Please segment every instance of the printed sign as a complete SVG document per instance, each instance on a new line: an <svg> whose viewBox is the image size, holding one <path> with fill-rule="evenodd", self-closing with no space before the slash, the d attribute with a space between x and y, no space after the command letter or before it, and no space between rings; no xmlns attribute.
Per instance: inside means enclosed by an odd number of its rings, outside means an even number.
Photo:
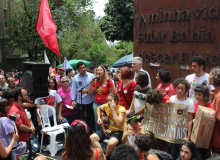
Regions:
<svg viewBox="0 0 220 160"><path fill-rule="evenodd" d="M187 138L187 132L188 128L187 125L188 109L188 105L170 103L166 103L157 105L151 105L147 103L146 108L145 106L144 123L144 130L152 131L155 135L155 137L169 142L179 144L183 143L185 138Z"/></svg>

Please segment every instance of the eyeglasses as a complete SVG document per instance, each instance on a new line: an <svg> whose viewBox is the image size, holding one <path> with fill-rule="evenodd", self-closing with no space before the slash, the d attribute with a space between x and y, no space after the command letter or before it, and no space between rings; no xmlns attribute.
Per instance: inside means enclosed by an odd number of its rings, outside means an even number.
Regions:
<svg viewBox="0 0 220 160"><path fill-rule="evenodd" d="M60 83L68 83L70 81L63 81Z"/></svg>
<svg viewBox="0 0 220 160"><path fill-rule="evenodd" d="M50 82L50 84L56 84L54 82Z"/></svg>

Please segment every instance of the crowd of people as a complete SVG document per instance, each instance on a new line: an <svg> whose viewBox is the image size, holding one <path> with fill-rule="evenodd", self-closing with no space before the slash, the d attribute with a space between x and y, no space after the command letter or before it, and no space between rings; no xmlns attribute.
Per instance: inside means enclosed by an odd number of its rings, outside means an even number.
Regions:
<svg viewBox="0 0 220 160"><path fill-rule="evenodd" d="M48 116L52 127L56 118L58 124L69 122L70 126L67 131L66 142L62 156L62 160L102 160L106 159L117 160L159 160L165 159L184 160L203 160L214 155L219 159L220 151L220 111L218 106L220 102L220 67L213 68L209 73L205 73L206 60L201 56L194 56L191 61L193 74L171 81L172 76L167 69L158 69L156 77L150 77L149 73L142 68L143 60L139 57L134 57L132 63L132 69L126 66L122 67L116 71L110 71L107 66L102 65L98 66L91 66L87 68L83 62L79 62L76 67L77 71L71 69L57 68L56 72L49 73L48 80L48 97L38 97L33 103L31 98L27 96L27 91L22 88L22 73L17 71L5 73L0 69L0 118L2 122L0 125L0 153L1 159L10 159L10 154L12 149L17 147L17 140L26 142L30 145L30 136L38 133L36 130L41 129L42 125L39 116L36 111L37 119L37 126L31 121L30 107L36 107L41 109L44 104L54 107L56 117L53 117L52 109L48 111ZM180 144L170 143L161 139L156 138L152 132L148 131L142 132L145 107L148 106L163 103L174 103L188 105L188 115L187 120L188 132L184 143ZM214 109L216 121L209 149L199 148L190 140L194 120L199 105ZM108 118L107 129L102 128L104 116ZM105 154L102 149L101 143L108 139ZM45 136L43 141L45 146L49 144L49 137ZM154 80L158 83L157 88L152 88L151 81ZM6 139L3 135L3 130L10 141L10 143L6 143ZM12 116L17 118L13 121L10 120ZM41 138L39 133L38 138L39 142ZM38 157L38 159L43 159L46 157Z"/></svg>

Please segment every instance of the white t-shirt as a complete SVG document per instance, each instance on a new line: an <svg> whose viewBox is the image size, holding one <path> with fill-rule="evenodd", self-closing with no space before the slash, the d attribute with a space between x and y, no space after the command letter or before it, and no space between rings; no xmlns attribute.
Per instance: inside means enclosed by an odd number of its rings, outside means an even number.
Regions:
<svg viewBox="0 0 220 160"><path fill-rule="evenodd" d="M152 88L151 81L151 79L149 73L141 68L139 71L143 71L147 73L148 77L149 84L147 85L151 88ZM135 78L137 73L135 71L134 79L133 80L136 84L136 79Z"/></svg>
<svg viewBox="0 0 220 160"><path fill-rule="evenodd" d="M61 102L62 100L60 96L57 92L56 90L50 90L49 95L48 97L42 97L38 98L35 100L35 104L45 105L44 104L51 106L55 109L55 114L56 112L56 104ZM48 115L50 118L53 114L52 110L50 108L48 111Z"/></svg>
<svg viewBox="0 0 220 160"><path fill-rule="evenodd" d="M134 92L134 99L135 97L134 102L134 111L136 112L140 110L145 104L146 97L149 90L150 92L151 88L149 86L148 88L144 90L140 90L140 86L137 86ZM139 114L143 117L144 117L144 114Z"/></svg>
<svg viewBox="0 0 220 160"><path fill-rule="evenodd" d="M196 77L195 74L193 74L186 76L185 80L187 80L190 84L191 82L191 85L189 91L189 96L195 103L196 101L194 90L196 87L197 86L201 84L205 81L209 90L213 90L215 88L211 85L209 85L209 81L208 80L209 74L205 73L204 75L200 77Z"/></svg>
<svg viewBox="0 0 220 160"><path fill-rule="evenodd" d="M181 101L177 99L177 95L174 95L170 97L170 101L173 103L182 104L190 106L188 108L188 112L192 113L196 112L194 110L194 102L189 98L185 99L187 100Z"/></svg>

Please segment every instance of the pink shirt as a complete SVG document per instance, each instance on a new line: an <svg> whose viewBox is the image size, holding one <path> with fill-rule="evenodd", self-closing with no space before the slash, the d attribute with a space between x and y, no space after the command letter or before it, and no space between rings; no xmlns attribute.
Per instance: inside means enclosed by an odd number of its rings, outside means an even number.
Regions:
<svg viewBox="0 0 220 160"><path fill-rule="evenodd" d="M59 82L60 80L60 75L57 75L56 77L56 81Z"/></svg>
<svg viewBox="0 0 220 160"><path fill-rule="evenodd" d="M68 105L72 106L71 93L72 95L72 87L69 87L68 91L65 91L62 86L61 88L57 90L57 91L60 96L62 100L62 106L63 104L61 115L72 115L76 114L76 108L72 109L67 108L66 105Z"/></svg>
<svg viewBox="0 0 220 160"><path fill-rule="evenodd" d="M162 86L162 83L159 83L161 84L157 84L159 85L155 88L158 89L165 91L168 96L170 97L174 95L176 95L175 89L173 88L173 84L171 83L167 84L169 85Z"/></svg>

